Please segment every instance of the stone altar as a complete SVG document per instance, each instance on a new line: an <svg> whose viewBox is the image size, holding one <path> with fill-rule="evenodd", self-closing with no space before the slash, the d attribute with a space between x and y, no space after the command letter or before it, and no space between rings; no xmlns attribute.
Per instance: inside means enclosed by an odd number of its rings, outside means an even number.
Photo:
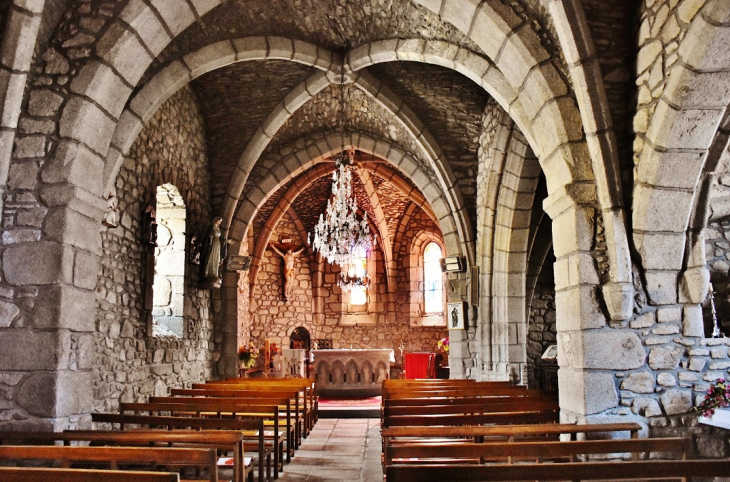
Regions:
<svg viewBox="0 0 730 482"><path fill-rule="evenodd" d="M377 396L382 393L382 381L389 377L390 364L395 362L393 349L333 349L331 350L312 350L313 359L318 395L329 398L360 398Z"/></svg>

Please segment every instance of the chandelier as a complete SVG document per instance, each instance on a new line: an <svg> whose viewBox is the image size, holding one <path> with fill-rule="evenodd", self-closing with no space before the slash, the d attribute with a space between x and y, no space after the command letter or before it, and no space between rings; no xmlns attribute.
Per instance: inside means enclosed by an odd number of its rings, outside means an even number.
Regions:
<svg viewBox="0 0 730 482"><path fill-rule="evenodd" d="M352 166L354 162L354 149L346 150L344 130L345 121L344 68L341 76L338 117L341 137L341 151L332 158L337 168L332 177L332 195L329 199L324 213L320 215L311 243L314 251L318 251L331 264L337 264L340 268L340 279L337 283L345 292L355 287L368 287L370 279L367 275L367 255L375 245L375 240L370 231L366 213L358 220L356 200L352 193Z"/></svg>

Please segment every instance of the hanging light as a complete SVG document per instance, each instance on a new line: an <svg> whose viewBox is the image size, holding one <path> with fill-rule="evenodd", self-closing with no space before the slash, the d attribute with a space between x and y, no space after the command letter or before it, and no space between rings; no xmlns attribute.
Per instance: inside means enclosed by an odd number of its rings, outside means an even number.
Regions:
<svg viewBox="0 0 730 482"><path fill-rule="evenodd" d="M343 65L340 86L338 120L341 138L341 151L332 158L337 168L332 177L332 195L329 199L324 213L320 215L311 243L314 251L318 251L330 264L337 264L340 268L340 278L338 285L346 292L357 286L366 287L369 283L366 266L367 255L375 245L375 240L369 229L366 212L360 220L357 215L358 206L352 192L352 166L354 162L354 149L345 149L345 105L344 82L345 78Z"/></svg>

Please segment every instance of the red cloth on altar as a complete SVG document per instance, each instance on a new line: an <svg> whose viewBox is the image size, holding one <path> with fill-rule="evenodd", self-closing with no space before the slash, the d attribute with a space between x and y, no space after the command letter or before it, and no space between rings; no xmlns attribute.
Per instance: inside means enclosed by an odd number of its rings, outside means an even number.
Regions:
<svg viewBox="0 0 730 482"><path fill-rule="evenodd" d="M405 379L435 379L435 353L425 352L415 352L413 353L404 353L405 375Z"/></svg>

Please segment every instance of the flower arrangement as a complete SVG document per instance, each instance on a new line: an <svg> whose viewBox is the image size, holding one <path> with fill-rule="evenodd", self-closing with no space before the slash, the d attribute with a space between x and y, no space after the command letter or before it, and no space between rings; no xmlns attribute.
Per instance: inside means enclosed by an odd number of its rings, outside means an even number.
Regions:
<svg viewBox="0 0 730 482"><path fill-rule="evenodd" d="M707 391L705 398L695 409L702 417L711 417L717 408L730 407L730 384L724 379L718 379L711 385Z"/></svg>
<svg viewBox="0 0 730 482"><path fill-rule="evenodd" d="M444 353L448 353L450 348L449 341L449 337L444 337L437 342L437 349L442 352Z"/></svg>
<svg viewBox="0 0 730 482"><path fill-rule="evenodd" d="M243 346L239 349L238 356L242 366L246 368L250 368L254 366L257 358L259 354L259 349L253 342L249 342L249 343Z"/></svg>
<svg viewBox="0 0 730 482"><path fill-rule="evenodd" d="M280 348L276 343L271 343L270 346L270 355L272 358L276 355L279 354L281 349Z"/></svg>

